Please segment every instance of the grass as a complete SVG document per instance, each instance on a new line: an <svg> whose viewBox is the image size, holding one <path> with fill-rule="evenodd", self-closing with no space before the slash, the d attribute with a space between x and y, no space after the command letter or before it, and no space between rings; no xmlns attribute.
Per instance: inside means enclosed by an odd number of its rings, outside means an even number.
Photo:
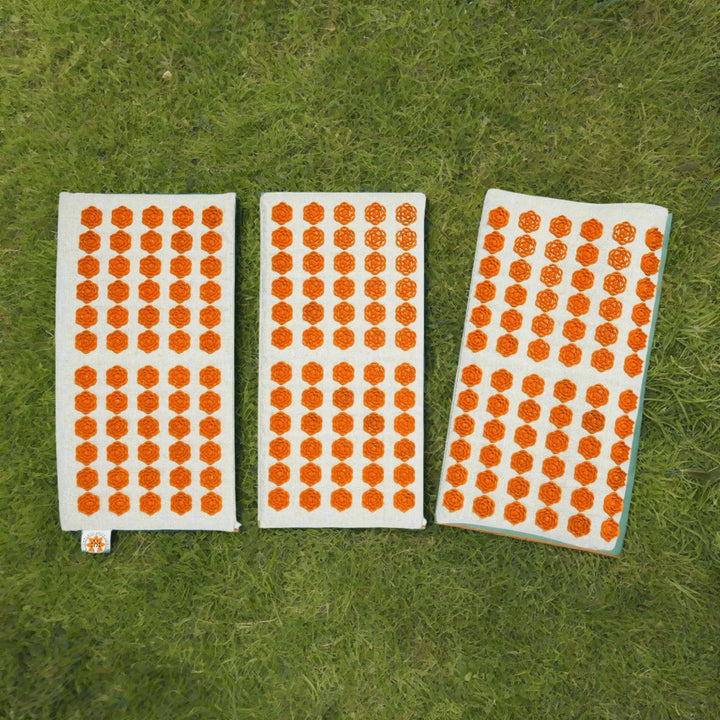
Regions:
<svg viewBox="0 0 720 720"><path fill-rule="evenodd" d="M10 0L0 7L0 446L0 713L3 718L343 719L576 718L720 718L720 308L718 217L720 206L720 69L716 52L720 13L714 0L591 3L566 0L395 3L172 1L158 3ZM674 224L647 392L638 473L625 548L619 560L433 525L421 533L385 531L258 531L256 524L257 299L260 192L272 190L418 190L427 193L426 516L432 518L475 239L484 191L490 186L588 201L648 201L671 208ZM119 533L107 558L81 556L77 537L59 530L54 454L53 361L55 230L58 195L62 191L239 193L237 413L241 533Z"/></svg>

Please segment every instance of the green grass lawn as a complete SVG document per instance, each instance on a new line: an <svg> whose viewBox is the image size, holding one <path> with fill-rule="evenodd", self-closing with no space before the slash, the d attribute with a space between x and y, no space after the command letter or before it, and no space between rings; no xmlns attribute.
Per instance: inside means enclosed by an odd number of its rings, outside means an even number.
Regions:
<svg viewBox="0 0 720 720"><path fill-rule="evenodd" d="M78 719L406 719L506 718L709 719L720 717L720 68L717 52L720 10L715 0L605 2L496 0L350 3L171 0L156 2L7 0L0 11L0 717ZM670 208L674 222L648 382L638 471L624 552L616 559L434 525L432 519L477 229L485 190L492 187L593 202L650 201ZM240 206L237 309L237 442L240 533L116 533L110 557L81 555L78 538L59 528L54 445L54 274L58 193L62 192L238 192ZM428 195L426 345L426 531L258 530L256 523L256 456L259 194L265 190L420 190Z"/></svg>

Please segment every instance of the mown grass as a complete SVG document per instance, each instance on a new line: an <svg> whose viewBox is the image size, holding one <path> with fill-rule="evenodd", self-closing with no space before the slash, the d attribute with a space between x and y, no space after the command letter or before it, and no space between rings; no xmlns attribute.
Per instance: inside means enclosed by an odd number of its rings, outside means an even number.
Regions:
<svg viewBox="0 0 720 720"><path fill-rule="evenodd" d="M0 504L0 716L10 718L323 718L707 718L720 717L720 342L719 338L720 76L716 51L720 13L713 0L584 3L567 0L393 3L170 1L159 3L10 0L0 8ZM640 460L625 548L619 560L433 525L421 533L382 531L258 531L256 524L256 383L259 193L271 190L418 190L427 193L426 515L431 520L483 192L490 186L580 200L658 202L675 214L646 399ZM59 191L238 193L240 207L237 312L237 442L242 533L117 533L110 557L81 556L76 537L59 531L54 462L53 365L55 230Z"/></svg>

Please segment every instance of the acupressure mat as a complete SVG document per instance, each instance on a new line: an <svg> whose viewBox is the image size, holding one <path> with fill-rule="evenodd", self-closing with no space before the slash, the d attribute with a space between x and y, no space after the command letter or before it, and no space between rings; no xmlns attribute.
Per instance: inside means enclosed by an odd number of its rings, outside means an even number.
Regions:
<svg viewBox="0 0 720 720"><path fill-rule="evenodd" d="M61 527L65 530L209 529L231 531L237 527L235 505L233 372L235 195L125 195L61 193L59 211L56 325L56 426ZM88 539L88 551L102 551L110 533Z"/></svg>
<svg viewBox="0 0 720 720"><path fill-rule="evenodd" d="M658 206L637 204L596 205L522 195L493 189L487 193L482 214L437 505L437 522L617 555L622 550L639 437L643 390L659 295L659 286L670 223L668 211Z"/></svg>
<svg viewBox="0 0 720 720"><path fill-rule="evenodd" d="M259 521L260 527L423 527L423 303L424 195L395 193L272 193L261 196L261 256L259 390Z"/></svg>

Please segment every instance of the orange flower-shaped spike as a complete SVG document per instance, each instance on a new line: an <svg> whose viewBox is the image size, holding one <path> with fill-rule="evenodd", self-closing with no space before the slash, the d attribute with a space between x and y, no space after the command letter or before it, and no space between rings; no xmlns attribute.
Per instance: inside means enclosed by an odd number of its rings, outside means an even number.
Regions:
<svg viewBox="0 0 720 720"><path fill-rule="evenodd" d="M577 386L570 379L564 379L555 383L553 394L559 401L565 403L575 398L577 391Z"/></svg>
<svg viewBox="0 0 720 720"><path fill-rule="evenodd" d="M346 388L339 388L333 392L333 404L342 410L344 410L350 407L354 404L354 393L350 390Z"/></svg>
<svg viewBox="0 0 720 720"><path fill-rule="evenodd" d="M86 492L78 498L77 503L78 511L87 515L92 515L100 509L100 505L98 496L88 492Z"/></svg>
<svg viewBox="0 0 720 720"><path fill-rule="evenodd" d="M336 222L345 225L351 222L355 219L355 210L354 206L346 202L342 202L334 208L334 213L333 215Z"/></svg>
<svg viewBox="0 0 720 720"><path fill-rule="evenodd" d="M489 397L487 403L487 409L489 413L496 417L502 416L508 412L509 408L509 402L507 398L500 394L496 394Z"/></svg>
<svg viewBox="0 0 720 720"><path fill-rule="evenodd" d="M594 284L594 274L585 268L575 271L572 276L571 284L578 290L583 291L590 289Z"/></svg>
<svg viewBox="0 0 720 720"><path fill-rule="evenodd" d="M153 231L149 231L141 235L141 248L147 252L153 253L158 251L162 246L162 236L158 233Z"/></svg>
<svg viewBox="0 0 720 720"><path fill-rule="evenodd" d="M490 281L486 280L486 281L481 282L476 286L475 297L482 302L488 302L494 298L496 293L495 285Z"/></svg>
<svg viewBox="0 0 720 720"><path fill-rule="evenodd" d="M489 517L493 515L495 511L495 501L491 498L485 495L474 498L472 509L474 513L480 517L483 518Z"/></svg>
<svg viewBox="0 0 720 720"><path fill-rule="evenodd" d="M540 291L537 295L535 305L544 312L547 313L556 308L558 303L558 296L554 291L548 289Z"/></svg>
<svg viewBox="0 0 720 720"><path fill-rule="evenodd" d="M615 225L613 229L613 239L617 242L623 245L630 243L635 239L636 229L633 225L628 222L622 222Z"/></svg>
<svg viewBox="0 0 720 720"><path fill-rule="evenodd" d="M529 263L522 259L511 262L509 273L511 278L517 282L522 282L530 278L532 269Z"/></svg>
<svg viewBox="0 0 720 720"><path fill-rule="evenodd" d="M88 255L79 259L77 264L78 272L81 275L87 278L91 278L98 274L100 268L98 259Z"/></svg>
<svg viewBox="0 0 720 720"><path fill-rule="evenodd" d="M583 485L591 484L597 480L597 467L589 462L585 461L577 465L574 472L574 479Z"/></svg>
<svg viewBox="0 0 720 720"><path fill-rule="evenodd" d="M404 275L408 275L416 271L417 267L417 260L414 255L407 253L403 253L396 258L395 267L398 272Z"/></svg>
<svg viewBox="0 0 720 720"><path fill-rule="evenodd" d="M342 227L334 232L334 244L342 249L346 250L355 243L355 235L354 231L346 227Z"/></svg>
<svg viewBox="0 0 720 720"><path fill-rule="evenodd" d="M594 407L596 408L607 404L609 397L609 392L607 388L602 385L596 384L588 388L586 394L586 401Z"/></svg>
<svg viewBox="0 0 720 720"><path fill-rule="evenodd" d="M384 230L373 226L365 234L365 244L372 249L376 250L382 247L386 244L386 234Z"/></svg>
<svg viewBox="0 0 720 720"><path fill-rule="evenodd" d="M85 391L75 396L75 409L83 414L87 414L95 410L97 406L97 399L95 394Z"/></svg>
<svg viewBox="0 0 720 720"><path fill-rule="evenodd" d="M508 494L517 499L525 497L529 494L530 486L528 481L524 478L520 476L515 477L510 479L508 483L507 490Z"/></svg>
<svg viewBox="0 0 720 720"><path fill-rule="evenodd" d="M577 514L569 518L567 527L570 532L577 537L581 537L589 534L591 527L591 521L585 515Z"/></svg>
<svg viewBox="0 0 720 720"><path fill-rule="evenodd" d="M518 219L518 225L524 232L528 233L536 231L539 229L541 221L541 217L533 211L522 212Z"/></svg>
<svg viewBox="0 0 720 720"><path fill-rule="evenodd" d="M395 342L396 346L403 350L408 350L415 347L417 338L416 333L408 328L404 328L395 333Z"/></svg>
<svg viewBox="0 0 720 720"><path fill-rule="evenodd" d="M558 514L548 506L537 511L535 522L538 527L545 531L553 530L558 524Z"/></svg>
<svg viewBox="0 0 720 720"><path fill-rule="evenodd" d="M343 463L338 463L331 468L331 480L338 485L343 486L351 482L353 478L353 469L349 466Z"/></svg>
<svg viewBox="0 0 720 720"><path fill-rule="evenodd" d="M130 225L133 220L133 214L131 210L125 206L121 206L112 210L111 217L111 221L113 225L120 228L124 228Z"/></svg>
<svg viewBox="0 0 720 720"><path fill-rule="evenodd" d="M546 245L545 250L545 256L554 263L561 261L567 256L567 245L563 242L559 240L553 240Z"/></svg>
<svg viewBox="0 0 720 720"><path fill-rule="evenodd" d="M451 512L459 511L464 506L464 497L460 491L453 489L452 490L446 491L443 497L443 506Z"/></svg>
<svg viewBox="0 0 720 720"><path fill-rule="evenodd" d="M470 458L471 452L471 446L467 441L462 438L451 442L449 455L459 463L460 463ZM448 479L452 484L455 484L449 478ZM465 479L468 473L465 471ZM459 468L462 466L454 466L453 467ZM460 470L455 471L460 473Z"/></svg>
<svg viewBox="0 0 720 720"><path fill-rule="evenodd" d="M567 236L571 232L572 226L572 222L566 217L560 214L560 216L553 218L550 223L550 232L558 238Z"/></svg>
<svg viewBox="0 0 720 720"><path fill-rule="evenodd" d="M518 407L518 415L524 422L529 423L535 421L540 417L541 411L540 405L533 400L527 400L521 402Z"/></svg>
<svg viewBox="0 0 720 720"><path fill-rule="evenodd" d="M396 208L396 220L403 225L409 225L416 221L417 217L417 210L411 203L403 203Z"/></svg>
<svg viewBox="0 0 720 720"><path fill-rule="evenodd" d="M473 386L479 384L482 379L482 370L477 365L473 364L463 368L461 375L461 381L468 386Z"/></svg>
<svg viewBox="0 0 720 720"><path fill-rule="evenodd" d="M492 373L491 378L491 386L500 392L502 392L512 387L513 381L513 374L503 368Z"/></svg>
<svg viewBox="0 0 720 720"><path fill-rule="evenodd" d="M518 524L525 521L527 512L525 506L516 501L509 504L505 507L504 514L505 519L514 524Z"/></svg>
<svg viewBox="0 0 720 720"><path fill-rule="evenodd" d="M333 508L339 511L343 511L352 506L352 494L343 488L339 488L331 493L330 503Z"/></svg>
<svg viewBox="0 0 720 720"><path fill-rule="evenodd" d="M302 404L309 409L312 410L316 409L322 405L323 401L323 395L322 391L314 387L303 389L301 400ZM277 388L276 391L281 391L290 392L283 388Z"/></svg>
<svg viewBox="0 0 720 720"><path fill-rule="evenodd" d="M310 277L303 281L303 295L313 300L319 298L324 292L324 283L319 277Z"/></svg>
<svg viewBox="0 0 720 720"><path fill-rule="evenodd" d="M496 207L489 212L488 219L489 224L496 229L499 229L507 225L509 218L509 212L503 207Z"/></svg>
<svg viewBox="0 0 720 720"><path fill-rule="evenodd" d="M523 379L522 386L522 391L530 397L535 397L543 393L544 391L545 382L543 378L535 374L531 374Z"/></svg>
<svg viewBox="0 0 720 720"><path fill-rule="evenodd" d="M621 270L630 266L631 258L631 253L623 247L618 247L610 251L608 257L608 264L617 270Z"/></svg>
<svg viewBox="0 0 720 720"><path fill-rule="evenodd" d="M469 333L466 342L467 347L474 352L478 352L484 349L487 344L487 336L483 331L478 329Z"/></svg>
<svg viewBox="0 0 720 720"><path fill-rule="evenodd" d="M271 214L273 222L281 225L290 221L293 215L293 211L291 206L283 202L282 202L272 207Z"/></svg>
<svg viewBox="0 0 720 720"><path fill-rule="evenodd" d="M405 227L396 233L396 245L405 251L409 251L417 245L417 233L409 228Z"/></svg>
<svg viewBox="0 0 720 720"><path fill-rule="evenodd" d="M372 328L364 333L364 344L374 350L377 350L385 344L385 332L378 328Z"/></svg>
<svg viewBox="0 0 720 720"><path fill-rule="evenodd" d="M611 298L607 298L600 302L599 313L605 320L611 321L620 317L622 313L622 303L612 296Z"/></svg>
<svg viewBox="0 0 720 720"><path fill-rule="evenodd" d="M107 348L116 353L119 353L128 348L128 338L126 334L118 330L110 333L106 338L106 344Z"/></svg>
<svg viewBox="0 0 720 720"><path fill-rule="evenodd" d="M568 426L572 422L573 414L571 409L565 405L559 405L552 408L549 415L550 420L556 427L560 428Z"/></svg>
<svg viewBox="0 0 720 720"><path fill-rule="evenodd" d="M624 370L630 377L634 377L642 373L643 369L643 360L636 354L625 357L624 366Z"/></svg>
<svg viewBox="0 0 720 720"><path fill-rule="evenodd" d="M343 350L353 347L355 340L354 332L346 327L341 327L333 332L333 344Z"/></svg>
<svg viewBox="0 0 720 720"><path fill-rule="evenodd" d="M268 506L279 512L289 506L290 497L287 491L281 488L276 488L268 493Z"/></svg>
<svg viewBox="0 0 720 720"><path fill-rule="evenodd" d="M292 332L288 329L284 327L280 327L273 330L271 334L271 341L273 346L283 349L289 347L292 342Z"/></svg>
<svg viewBox="0 0 720 720"><path fill-rule="evenodd" d="M315 226L312 226L303 232L303 245L312 249L316 249L324 244L324 232Z"/></svg>
<svg viewBox="0 0 720 720"><path fill-rule="evenodd" d="M98 208L91 206L84 209L81 213L81 222L85 227L92 228L96 227L102 223L102 213Z"/></svg>
<svg viewBox="0 0 720 720"><path fill-rule="evenodd" d="M379 509L383 506L384 502L383 494L375 488L372 488L363 493L362 498L362 505L369 511L373 512Z"/></svg>
<svg viewBox="0 0 720 720"><path fill-rule="evenodd" d="M353 366L346 362L342 362L334 366L333 371L333 380L341 384L347 384L354 379L354 370Z"/></svg>
<svg viewBox="0 0 720 720"><path fill-rule="evenodd" d="M76 310L76 323L84 328L88 328L97 323L98 315L97 310L88 305L84 305Z"/></svg>
<svg viewBox="0 0 720 720"><path fill-rule="evenodd" d="M272 245L282 250L287 248L292 244L293 236L291 231L284 227L279 227L272 231L271 240Z"/></svg>
<svg viewBox="0 0 720 720"><path fill-rule="evenodd" d="M310 324L316 324L322 321L324 317L324 309L322 305L314 301L309 302L303 308L302 316L304 321ZM290 319L292 312L292 308L288 305L290 316L286 319ZM285 306L285 303L281 304Z"/></svg>
<svg viewBox="0 0 720 720"><path fill-rule="evenodd" d="M581 293L572 295L568 299L567 308L573 315L578 316L585 314L590 310L590 301L588 297Z"/></svg>
<svg viewBox="0 0 720 720"><path fill-rule="evenodd" d="M178 253L185 253L192 249L193 245L193 240L192 235L184 231L178 231L172 235L171 246L174 251Z"/></svg>
<svg viewBox="0 0 720 720"><path fill-rule="evenodd" d="M385 306L377 302L373 302L365 307L364 316L366 321L372 324L377 325L384 321L386 316ZM353 311L353 318L354 316L354 309Z"/></svg>
<svg viewBox="0 0 720 720"><path fill-rule="evenodd" d="M606 346L613 344L617 341L618 333L616 326L610 323L606 323L599 325L596 329L595 338L601 345Z"/></svg>
<svg viewBox="0 0 720 720"><path fill-rule="evenodd" d="M489 256L482 259L480 263L479 272L488 279L495 276L499 273L501 265L499 260L493 256Z"/></svg>
<svg viewBox="0 0 720 720"><path fill-rule="evenodd" d="M522 235L515 239L513 247L514 252L522 257L526 257L533 254L536 248L536 241L530 235Z"/></svg>
<svg viewBox="0 0 720 720"><path fill-rule="evenodd" d="M580 234L583 238L591 242L601 237L603 230L603 224L595 219L591 219L582 223Z"/></svg>
<svg viewBox="0 0 720 720"><path fill-rule="evenodd" d="M365 207L365 217L366 221L374 225L377 225L385 221L386 217L386 208L379 203L375 202Z"/></svg>
<svg viewBox="0 0 720 720"><path fill-rule="evenodd" d="M655 295L656 287L654 283L647 277L638 281L636 288L636 293L639 298L644 301L651 299Z"/></svg>
<svg viewBox="0 0 720 720"><path fill-rule="evenodd" d="M484 446L481 450L479 458L481 463L482 463L487 467L493 467L498 465L502 458L502 453L498 447L494 445Z"/></svg>
<svg viewBox="0 0 720 720"><path fill-rule="evenodd" d="M91 253L97 251L100 247L100 236L96 233L92 231L86 231L79 236L79 241L78 245L80 249L87 253Z"/></svg>
<svg viewBox="0 0 720 720"><path fill-rule="evenodd" d="M497 442L505 436L506 429L504 423L496 419L495 419L485 423L483 430L483 436L493 443Z"/></svg>
<svg viewBox="0 0 720 720"><path fill-rule="evenodd" d="M406 301L414 298L417 292L417 284L409 278L403 278L396 283L395 292L398 297ZM377 297L369 292L368 291L368 285L379 278L372 278L366 282L366 293L371 297ZM384 282L383 284L383 290L384 288Z"/></svg>
<svg viewBox="0 0 720 720"><path fill-rule="evenodd" d="M627 281L626 277L622 274L618 272L613 272L606 276L603 283L603 287L605 291L612 295L622 294L626 290Z"/></svg>
<svg viewBox="0 0 720 720"><path fill-rule="evenodd" d="M577 345L569 344L562 347L559 352L559 358L562 363L567 366L573 366L579 364L582 358L582 350Z"/></svg>
<svg viewBox="0 0 720 720"><path fill-rule="evenodd" d="M612 368L614 364L614 354L605 348L592 352L591 362L592 366L598 371L603 372Z"/></svg>
<svg viewBox="0 0 720 720"><path fill-rule="evenodd" d="M523 320L522 314L512 308L502 313L500 324L502 328L509 332L513 332L517 330L522 326ZM483 326L489 324L493 314L487 306L481 306L474 310L470 320L477 326ZM475 321L476 310L481 313L486 322L479 323Z"/></svg>
<svg viewBox="0 0 720 720"><path fill-rule="evenodd" d="M206 252L211 253L218 252L222 247L222 235L212 231L206 232L200 239L200 247Z"/></svg>
<svg viewBox="0 0 720 720"><path fill-rule="evenodd" d="M613 490L617 490L626 485L627 477L627 473L617 466L608 472L607 479L607 483Z"/></svg>
<svg viewBox="0 0 720 720"><path fill-rule="evenodd" d="M202 215L202 224L209 228L214 228L220 225L223 219L223 212L216 206L211 206L203 210Z"/></svg>
<svg viewBox="0 0 720 720"><path fill-rule="evenodd" d="M373 463L363 468L362 473L362 478L365 483L374 487L382 482L384 478L384 471L382 467Z"/></svg>
<svg viewBox="0 0 720 720"><path fill-rule="evenodd" d="M121 230L118 231L110 236L110 249L120 253L127 252L130 248L131 241L129 235Z"/></svg>
<svg viewBox="0 0 720 720"><path fill-rule="evenodd" d="M192 210L185 206L180 206L173 211L172 216L173 224L183 229L191 225L194 220L194 214Z"/></svg>
<svg viewBox="0 0 720 720"><path fill-rule="evenodd" d="M504 245L504 237L501 233L494 231L485 236L484 243L484 249L491 253L496 253L503 249Z"/></svg>
<svg viewBox="0 0 720 720"><path fill-rule="evenodd" d="M496 474L489 470L486 470L479 473L476 480L476 485L482 492L487 493L494 491L496 488L498 483L498 479Z"/></svg>
<svg viewBox="0 0 720 720"><path fill-rule="evenodd" d="M97 372L91 367L86 365L79 368L75 371L75 383L85 389L95 384L97 380Z"/></svg>
<svg viewBox="0 0 720 720"><path fill-rule="evenodd" d="M110 274L118 278L126 276L130 270L130 263L128 259L122 256L117 256L110 259L108 263L108 269ZM142 261L141 263L141 272L142 270Z"/></svg>
<svg viewBox="0 0 720 720"><path fill-rule="evenodd" d="M654 251L660 249L663 243L663 235L657 228L653 228L646 231L645 242L648 248Z"/></svg>
<svg viewBox="0 0 720 720"><path fill-rule="evenodd" d="M579 246L576 252L576 260L584 266L592 265L597 262L599 255L599 249L590 243Z"/></svg>
<svg viewBox="0 0 720 720"><path fill-rule="evenodd" d="M540 486L538 495L540 500L547 505L551 505L560 501L562 494L561 488L555 483L553 481L544 483Z"/></svg>
<svg viewBox="0 0 720 720"><path fill-rule="evenodd" d="M548 314L542 314L533 318L531 329L537 336L544 337L551 334L554 329L554 321Z"/></svg>
<svg viewBox="0 0 720 720"><path fill-rule="evenodd" d="M395 317L397 322L404 325L409 325L416 321L417 317L417 311L415 307L408 303L404 303L396 308Z"/></svg>
<svg viewBox="0 0 720 720"><path fill-rule="evenodd" d="M320 222L324 219L324 208L317 203L313 202L303 207L303 218L307 223L316 224Z"/></svg>
<svg viewBox="0 0 720 720"><path fill-rule="evenodd" d="M549 287L557 285L562 281L563 273L562 269L558 266L553 264L542 268L540 279L542 283Z"/></svg>
<svg viewBox="0 0 720 720"><path fill-rule="evenodd" d="M550 347L548 343L541 339L537 339L530 342L528 345L527 356L537 362L547 359L549 357Z"/></svg>

